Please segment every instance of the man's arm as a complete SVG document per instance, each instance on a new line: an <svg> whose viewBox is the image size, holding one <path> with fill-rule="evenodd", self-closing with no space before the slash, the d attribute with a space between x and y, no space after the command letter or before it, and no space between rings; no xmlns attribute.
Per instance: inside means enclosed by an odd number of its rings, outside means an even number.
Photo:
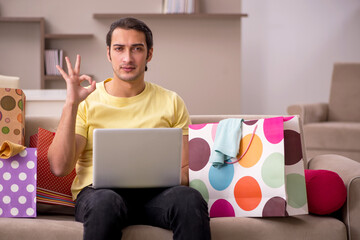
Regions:
<svg viewBox="0 0 360 240"><path fill-rule="evenodd" d="M78 158L81 153L84 149L86 145L86 138L80 135L75 135L75 124L76 120L77 106L69 104L65 104L62 113L60 121L54 138L52 143L49 148L48 155L51 170L55 176L65 176L71 172L74 168L76 164Z"/></svg>
<svg viewBox="0 0 360 240"><path fill-rule="evenodd" d="M182 165L181 174L181 184L184 185L188 186L189 184L189 159L188 140L188 135L183 135L182 154L182 162L181 167Z"/></svg>
<svg viewBox="0 0 360 240"><path fill-rule="evenodd" d="M67 57L65 59L67 64L68 74L61 68L57 65L57 69L59 70L66 82L67 90L67 94L60 121L53 141L49 148L48 154L51 170L56 176L64 176L70 173L74 168L78 158L86 146L86 138L75 134L75 128L77 112L79 104L90 94L96 89L96 82L91 79L91 77L85 75L79 76L80 70L80 56L78 55L76 60L75 67L72 68L70 61ZM84 88L79 84L86 79L90 84L90 88Z"/></svg>

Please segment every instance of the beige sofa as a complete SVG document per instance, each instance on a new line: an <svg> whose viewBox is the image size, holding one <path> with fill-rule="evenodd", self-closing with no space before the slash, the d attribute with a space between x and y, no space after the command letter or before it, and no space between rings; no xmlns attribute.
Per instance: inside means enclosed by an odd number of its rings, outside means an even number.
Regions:
<svg viewBox="0 0 360 240"><path fill-rule="evenodd" d="M303 121L304 137L306 146L306 150L308 157L312 157L323 154L336 154L348 157L359 162L360 162L360 71L360 63L334 63L332 78L330 96L328 103L319 103L295 104L288 107L287 112L292 115L300 115Z"/></svg>
<svg viewBox="0 0 360 240"><path fill-rule="evenodd" d="M312 169L328 169L336 172L343 178L348 190L348 197L345 205L337 218L330 216L325 216L305 215L293 217L265 218L215 218L211 219L211 227L212 239L216 240L239 239L256 239L279 240L284 239L343 240L347 239L356 240L360 240L360 163L356 162L344 157L333 155L319 156L311 160L308 166ZM74 221L74 217L71 210L63 208L55 209L51 206L46 210L46 206L42 205L38 207L38 217L34 219L10 218L0 218L0 239L13 240L25 239L48 240L78 240L82 239L83 229L82 224ZM159 240L164 239L172 239L172 232L167 230L149 226L138 225L127 227L124 231L123 239ZM42 127L54 131L57 125L59 119L56 117L27 117L26 122L26 137L36 133L38 127ZM254 119L261 116L213 116L191 116L193 123L217 122L223 118L234 117L241 117L247 119Z"/></svg>

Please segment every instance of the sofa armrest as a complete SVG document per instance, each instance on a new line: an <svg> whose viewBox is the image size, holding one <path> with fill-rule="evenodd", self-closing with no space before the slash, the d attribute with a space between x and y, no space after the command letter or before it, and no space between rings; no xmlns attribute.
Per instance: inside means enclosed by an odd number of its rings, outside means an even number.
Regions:
<svg viewBox="0 0 360 240"><path fill-rule="evenodd" d="M308 165L309 169L323 169L333 171L337 173L341 177L344 182L347 189L347 197L346 204L344 205L342 210L343 220L347 227L349 239L354 240L360 240L360 163L348 158L338 155L330 154L325 155L320 155L315 157L310 160Z"/></svg>
<svg viewBox="0 0 360 240"><path fill-rule="evenodd" d="M326 103L315 103L313 104L297 104L288 106L287 110L288 114L293 115L300 115L300 119L302 119L302 123L305 124L315 122L319 122L326 121L328 117L328 104Z"/></svg>

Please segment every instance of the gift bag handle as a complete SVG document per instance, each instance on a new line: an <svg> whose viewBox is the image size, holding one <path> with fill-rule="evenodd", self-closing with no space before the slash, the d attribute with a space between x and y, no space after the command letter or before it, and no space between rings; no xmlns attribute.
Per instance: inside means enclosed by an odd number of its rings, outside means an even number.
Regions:
<svg viewBox="0 0 360 240"><path fill-rule="evenodd" d="M252 142L255 135L256 130L258 125L255 125L255 127L252 134L250 141L246 149L242 155L235 161L231 162L228 161L230 160L225 161L226 164L234 164L240 161L245 155L248 151L250 147Z"/></svg>

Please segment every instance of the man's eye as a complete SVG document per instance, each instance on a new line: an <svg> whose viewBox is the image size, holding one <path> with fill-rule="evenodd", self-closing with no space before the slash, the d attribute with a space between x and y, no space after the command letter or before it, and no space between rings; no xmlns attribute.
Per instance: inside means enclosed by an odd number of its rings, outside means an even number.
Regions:
<svg viewBox="0 0 360 240"><path fill-rule="evenodd" d="M134 50L135 52L139 52L143 50L141 47L135 47Z"/></svg>

